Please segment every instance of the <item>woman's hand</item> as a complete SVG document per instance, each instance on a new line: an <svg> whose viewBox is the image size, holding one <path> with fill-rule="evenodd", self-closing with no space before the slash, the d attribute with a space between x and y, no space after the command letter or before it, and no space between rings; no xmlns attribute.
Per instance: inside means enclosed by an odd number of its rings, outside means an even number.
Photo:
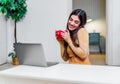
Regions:
<svg viewBox="0 0 120 84"><path fill-rule="evenodd" d="M64 30L61 35L62 35L62 37L68 44L72 42L70 36L70 34L68 30Z"/></svg>

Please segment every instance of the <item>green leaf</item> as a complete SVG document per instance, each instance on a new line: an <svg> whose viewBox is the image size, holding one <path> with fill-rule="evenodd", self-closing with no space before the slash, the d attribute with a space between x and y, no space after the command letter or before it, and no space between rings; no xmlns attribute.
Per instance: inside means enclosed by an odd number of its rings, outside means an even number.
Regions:
<svg viewBox="0 0 120 84"><path fill-rule="evenodd" d="M0 12L2 12L5 16L7 18L12 18L12 19L17 21L17 22L21 20L25 17L27 11L27 7L26 0L0 0Z"/></svg>
<svg viewBox="0 0 120 84"><path fill-rule="evenodd" d="M15 54L12 52L7 55L10 57L15 57Z"/></svg>

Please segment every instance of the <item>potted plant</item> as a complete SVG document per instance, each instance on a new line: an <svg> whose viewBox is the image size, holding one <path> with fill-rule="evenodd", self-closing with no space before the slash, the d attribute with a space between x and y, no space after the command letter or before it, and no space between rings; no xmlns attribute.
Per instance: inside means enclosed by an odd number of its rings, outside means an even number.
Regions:
<svg viewBox="0 0 120 84"><path fill-rule="evenodd" d="M12 18L10 19L14 20L14 25L15 29L14 27L14 33L15 43L17 43L17 39L16 34L17 36L16 31L17 28L16 27L17 22L21 21L25 16L27 11L27 7L26 0L0 0L0 12L5 15L6 19ZM11 56L13 59L13 65L14 63L14 59L17 60L18 60L16 54L12 52L13 53L11 53L7 56Z"/></svg>

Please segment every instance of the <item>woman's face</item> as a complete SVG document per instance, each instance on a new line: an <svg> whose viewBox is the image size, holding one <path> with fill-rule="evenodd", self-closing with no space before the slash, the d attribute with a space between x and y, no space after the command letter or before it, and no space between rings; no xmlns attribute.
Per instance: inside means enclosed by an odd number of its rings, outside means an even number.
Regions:
<svg viewBox="0 0 120 84"><path fill-rule="evenodd" d="M71 16L68 21L68 26L69 30L74 30L78 28L81 22L78 16L76 15L71 15Z"/></svg>

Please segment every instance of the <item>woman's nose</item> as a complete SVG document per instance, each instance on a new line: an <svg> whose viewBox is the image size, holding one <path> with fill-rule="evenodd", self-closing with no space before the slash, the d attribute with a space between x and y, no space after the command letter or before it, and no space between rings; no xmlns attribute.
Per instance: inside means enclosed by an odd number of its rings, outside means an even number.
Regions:
<svg viewBox="0 0 120 84"><path fill-rule="evenodd" d="M73 22L72 20L71 25L74 25L74 21Z"/></svg>

